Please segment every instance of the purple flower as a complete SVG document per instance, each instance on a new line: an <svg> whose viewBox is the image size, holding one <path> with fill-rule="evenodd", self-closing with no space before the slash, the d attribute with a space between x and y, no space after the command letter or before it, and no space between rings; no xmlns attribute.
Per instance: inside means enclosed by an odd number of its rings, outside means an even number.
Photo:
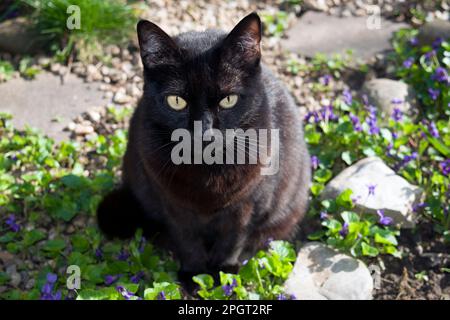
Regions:
<svg viewBox="0 0 450 320"><path fill-rule="evenodd" d="M352 104L353 100L352 94L351 94L350 90L347 90L347 89L343 91L343 95L344 101L346 104L350 106Z"/></svg>
<svg viewBox="0 0 450 320"><path fill-rule="evenodd" d="M367 117L366 120L366 122L369 126L369 134L374 135L375 135L379 134L380 130L378 126L377 125L377 119L373 117Z"/></svg>
<svg viewBox="0 0 450 320"><path fill-rule="evenodd" d="M427 203L423 202L413 205L412 210L414 211L412 212L417 212L419 211L426 206L427 206Z"/></svg>
<svg viewBox="0 0 450 320"><path fill-rule="evenodd" d="M395 98L391 100L391 103L395 105L401 104L405 101L403 99L399 98Z"/></svg>
<svg viewBox="0 0 450 320"><path fill-rule="evenodd" d="M139 271L139 272L130 278L131 282L135 283L135 284L139 283L140 280L144 277L145 273L143 271Z"/></svg>
<svg viewBox="0 0 450 320"><path fill-rule="evenodd" d="M248 263L248 259L245 259L242 263L243 266L247 264Z"/></svg>
<svg viewBox="0 0 450 320"><path fill-rule="evenodd" d="M375 189L377 185L375 184L370 184L366 187L368 187L368 196L374 196L375 194Z"/></svg>
<svg viewBox="0 0 450 320"><path fill-rule="evenodd" d="M386 148L386 154L387 156L391 156L391 151L393 148L393 143L391 142Z"/></svg>
<svg viewBox="0 0 450 320"><path fill-rule="evenodd" d="M367 94L363 94L362 97L363 104L366 106L369 106L369 101L368 96Z"/></svg>
<svg viewBox="0 0 450 320"><path fill-rule="evenodd" d="M426 53L425 53L424 57L425 55L425 60L428 62L430 62L431 58L436 54L435 50L431 50L433 51L430 51Z"/></svg>
<svg viewBox="0 0 450 320"><path fill-rule="evenodd" d="M414 58L410 57L403 62L403 67L407 69L410 69L414 62Z"/></svg>
<svg viewBox="0 0 450 320"><path fill-rule="evenodd" d="M157 299L158 300L167 300L166 296L164 291L162 291L158 294Z"/></svg>
<svg viewBox="0 0 450 320"><path fill-rule="evenodd" d="M117 259L121 261L125 261L129 258L130 254L123 250L122 250L118 256L117 255Z"/></svg>
<svg viewBox="0 0 450 320"><path fill-rule="evenodd" d="M403 114L401 110L397 108L394 108L392 115L392 119L397 122L400 122L402 120Z"/></svg>
<svg viewBox="0 0 450 320"><path fill-rule="evenodd" d="M101 249L102 248L97 248L95 251L95 257L100 260L103 259L103 253Z"/></svg>
<svg viewBox="0 0 450 320"><path fill-rule="evenodd" d="M444 175L449 176L450 174L450 159L443 160L445 161L440 162L439 166L441 170Z"/></svg>
<svg viewBox="0 0 450 320"><path fill-rule="evenodd" d="M345 237L348 233L349 224L346 221L342 227L342 228L339 232L339 234L343 237Z"/></svg>
<svg viewBox="0 0 450 320"><path fill-rule="evenodd" d="M237 287L237 283L236 279L233 279L232 284L228 285L226 285L222 286L223 291L226 296L231 296L235 287Z"/></svg>
<svg viewBox="0 0 450 320"><path fill-rule="evenodd" d="M48 273L46 278L48 283L54 284L55 282L56 284L57 278L58 278L56 274L50 273Z"/></svg>
<svg viewBox="0 0 450 320"><path fill-rule="evenodd" d="M317 156L313 155L312 157L311 155L311 165L314 170L316 170L318 167L320 162Z"/></svg>
<svg viewBox="0 0 450 320"><path fill-rule="evenodd" d="M328 217L328 216L327 212L323 211L321 212L320 213L320 219L323 220L327 219Z"/></svg>
<svg viewBox="0 0 450 320"><path fill-rule="evenodd" d="M377 214L379 217L379 224L386 226L392 224L393 220L391 217L388 217L384 215L384 210L380 209L381 210L377 210Z"/></svg>
<svg viewBox="0 0 450 320"><path fill-rule="evenodd" d="M332 80L332 76L328 74L324 75L324 76L320 78L320 81L323 85L328 86L331 80Z"/></svg>
<svg viewBox="0 0 450 320"><path fill-rule="evenodd" d="M46 277L46 283L42 286L41 291L41 295L40 299L43 300L61 300L61 291L58 290L55 294L52 293L54 289L54 286L57 281L57 275L52 273L48 273Z"/></svg>
<svg viewBox="0 0 450 320"><path fill-rule="evenodd" d="M438 98L440 94L440 90L438 89L428 88L428 93L430 97L433 101L436 101Z"/></svg>
<svg viewBox="0 0 450 320"><path fill-rule="evenodd" d="M360 121L358 117L359 116L353 115L355 114L350 114L349 116L351 120L355 131L359 132L363 130L362 129Z"/></svg>
<svg viewBox="0 0 450 320"><path fill-rule="evenodd" d="M437 38L433 41L432 46L434 50L438 50L443 42L444 41L443 38L439 37Z"/></svg>
<svg viewBox="0 0 450 320"><path fill-rule="evenodd" d="M353 203L357 203L361 198L361 196L359 195L356 196L351 198L351 199Z"/></svg>
<svg viewBox="0 0 450 320"><path fill-rule="evenodd" d="M116 289L126 300L129 300L133 298L138 298L136 299L140 300L142 299L136 296L131 292L127 290L127 289L122 286L117 286Z"/></svg>
<svg viewBox="0 0 450 320"><path fill-rule="evenodd" d="M338 120L338 116L334 113L332 105L330 105L322 108L321 107L320 113L323 120L327 120L334 121Z"/></svg>
<svg viewBox="0 0 450 320"><path fill-rule="evenodd" d="M314 118L314 123L316 123L320 122L319 114L315 111L311 111L309 112L305 115L304 122L309 123L311 118Z"/></svg>
<svg viewBox="0 0 450 320"><path fill-rule="evenodd" d="M16 223L16 218L14 214L10 214L6 220L5 222L13 232L19 232L21 228L19 224Z"/></svg>
<svg viewBox="0 0 450 320"><path fill-rule="evenodd" d="M277 300L288 300L288 299L284 294L281 294L277 295Z"/></svg>
<svg viewBox="0 0 450 320"><path fill-rule="evenodd" d="M418 40L417 37L413 37L409 39L409 41L410 45L415 46L418 44Z"/></svg>
<svg viewBox="0 0 450 320"><path fill-rule="evenodd" d="M106 275L105 277L105 281L104 281L106 285L110 285L117 281L122 275L120 274L116 275Z"/></svg>
<svg viewBox="0 0 450 320"><path fill-rule="evenodd" d="M432 121L431 121L428 126L430 134L434 137L437 138L441 137L440 136L439 131L436 126L436 124Z"/></svg>
<svg viewBox="0 0 450 320"><path fill-rule="evenodd" d="M449 77L447 72L444 67L440 67L436 68L435 73L432 75L431 79L436 81L444 83L448 83L449 81Z"/></svg>

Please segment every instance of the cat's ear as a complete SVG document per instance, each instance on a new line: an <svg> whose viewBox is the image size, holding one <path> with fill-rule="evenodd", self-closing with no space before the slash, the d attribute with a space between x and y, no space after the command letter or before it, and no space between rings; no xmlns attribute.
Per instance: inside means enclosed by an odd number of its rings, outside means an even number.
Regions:
<svg viewBox="0 0 450 320"><path fill-rule="evenodd" d="M224 40L222 50L225 52L227 59L231 58L239 65L245 64L248 65L258 65L261 57L261 51L260 46L262 30L260 18L256 12L253 12L240 21Z"/></svg>
<svg viewBox="0 0 450 320"><path fill-rule="evenodd" d="M179 58L179 51L178 47L172 38L159 27L155 24L146 20L141 20L137 25L137 31L142 61L145 67L149 69L161 65L167 65L176 64Z"/></svg>

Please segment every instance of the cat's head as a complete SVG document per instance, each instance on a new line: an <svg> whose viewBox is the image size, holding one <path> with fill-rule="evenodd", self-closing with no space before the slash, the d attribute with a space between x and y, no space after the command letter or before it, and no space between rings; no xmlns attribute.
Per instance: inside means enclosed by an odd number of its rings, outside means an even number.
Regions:
<svg viewBox="0 0 450 320"><path fill-rule="evenodd" d="M253 127L263 112L264 91L262 87L260 60L261 22L257 13L252 13L239 22L229 35L218 31L195 32L185 33L173 38L156 25L148 21L140 21L137 26L138 37L144 70L144 97L141 102L150 122L159 128L170 131L180 128L192 130L194 121L202 121L204 131L212 128L221 130L241 128L245 129Z"/></svg>

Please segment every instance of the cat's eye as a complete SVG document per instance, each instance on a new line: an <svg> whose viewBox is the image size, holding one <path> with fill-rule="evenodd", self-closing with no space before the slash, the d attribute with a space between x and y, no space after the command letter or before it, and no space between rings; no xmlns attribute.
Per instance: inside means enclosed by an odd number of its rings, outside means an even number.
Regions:
<svg viewBox="0 0 450 320"><path fill-rule="evenodd" d="M174 95L170 95L166 97L167 101L167 102L170 107L175 110L180 110L184 109L187 105L187 103L184 99L179 96Z"/></svg>
<svg viewBox="0 0 450 320"><path fill-rule="evenodd" d="M235 106L238 100L238 96L236 95L229 95L227 96L219 102L219 104L221 107L226 109L231 108Z"/></svg>

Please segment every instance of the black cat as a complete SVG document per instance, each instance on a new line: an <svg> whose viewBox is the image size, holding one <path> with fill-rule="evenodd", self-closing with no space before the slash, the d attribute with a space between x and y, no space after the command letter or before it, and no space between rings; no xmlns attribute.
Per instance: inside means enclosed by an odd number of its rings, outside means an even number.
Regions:
<svg viewBox="0 0 450 320"><path fill-rule="evenodd" d="M144 94L131 120L128 147L124 158L122 184L120 188L106 197L98 208L98 224L108 236L130 237L139 226L149 236L158 233L163 241L175 254L181 263L180 277L185 280L195 274L222 270L233 271L243 259L253 255L269 239L288 239L293 236L307 208L310 179L310 160L304 140L298 109L286 88L260 62L261 23L258 14L252 13L243 19L228 35L220 31L190 32L172 38L152 22L140 21L137 29L144 70ZM279 147L272 145L267 148L279 154L279 171L272 175L262 175L260 160L255 164L174 164L170 154L176 142L171 141L171 133L180 127L193 132L195 121L202 121L203 133L213 128L223 132L227 129L279 129ZM244 147L246 152L257 147L258 141L250 141Z"/></svg>

